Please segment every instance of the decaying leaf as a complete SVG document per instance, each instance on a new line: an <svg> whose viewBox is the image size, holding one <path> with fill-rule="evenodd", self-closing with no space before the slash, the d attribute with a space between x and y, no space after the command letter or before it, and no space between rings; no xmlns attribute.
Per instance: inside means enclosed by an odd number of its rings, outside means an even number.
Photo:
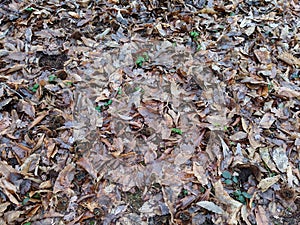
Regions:
<svg viewBox="0 0 300 225"><path fill-rule="evenodd" d="M271 186L279 181L280 177L280 175L277 175L277 176L265 178L260 181L257 187L261 189L263 193L264 192L267 191Z"/></svg>
<svg viewBox="0 0 300 225"><path fill-rule="evenodd" d="M222 214L224 213L223 209L215 204L215 203L207 201L201 201L196 203L197 205L206 209L213 212L218 214Z"/></svg>
<svg viewBox="0 0 300 225"><path fill-rule="evenodd" d="M193 172L196 177L201 184L203 185L207 185L208 183L207 176L206 178L205 170L203 166L198 164L199 163L195 162L193 164Z"/></svg>
<svg viewBox="0 0 300 225"><path fill-rule="evenodd" d="M89 161L90 160L84 157L83 157L77 161L77 165L81 166L84 169L95 179L97 178L97 173L93 166L93 164Z"/></svg>
<svg viewBox="0 0 300 225"><path fill-rule="evenodd" d="M286 52L284 52L278 56L278 60L279 59L283 61L291 66L295 65L296 66L300 66L300 59L299 59L291 54L292 53Z"/></svg>
<svg viewBox="0 0 300 225"><path fill-rule="evenodd" d="M227 206L226 211L227 223L230 224L236 224L238 223L237 216L238 218L238 213L240 210L242 206L242 203L239 202L230 197L228 193L224 190L221 180L215 182L214 185L216 196L216 200L217 198L219 202Z"/></svg>
<svg viewBox="0 0 300 225"><path fill-rule="evenodd" d="M53 192L56 193L60 192L61 191L67 191L70 187L71 183L74 178L75 171L75 167L74 164L69 164L61 171L60 172L56 180L53 188Z"/></svg>
<svg viewBox="0 0 300 225"><path fill-rule="evenodd" d="M261 206L259 204L255 210L255 214L256 220L257 225L263 225L270 224L270 219L267 217L266 212L264 208Z"/></svg>
<svg viewBox="0 0 300 225"><path fill-rule="evenodd" d="M275 116L271 113L265 113L260 122L260 125L262 128L269 129L271 126L276 120Z"/></svg>
<svg viewBox="0 0 300 225"><path fill-rule="evenodd" d="M273 159L278 169L282 172L286 172L288 165L288 157L287 157L285 149L280 147L276 147L278 148L273 149L273 154L272 152Z"/></svg>

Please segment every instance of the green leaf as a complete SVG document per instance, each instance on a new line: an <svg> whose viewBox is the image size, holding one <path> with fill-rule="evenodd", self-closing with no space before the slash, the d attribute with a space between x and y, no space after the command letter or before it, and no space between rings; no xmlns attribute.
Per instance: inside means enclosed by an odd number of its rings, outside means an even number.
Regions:
<svg viewBox="0 0 300 225"><path fill-rule="evenodd" d="M142 56L138 56L137 60L136 61L136 65L140 67L142 66L142 64L147 60Z"/></svg>
<svg viewBox="0 0 300 225"><path fill-rule="evenodd" d="M39 86L40 85L36 83L36 84L33 85L30 89L31 91L36 92L38 90Z"/></svg>
<svg viewBox="0 0 300 225"><path fill-rule="evenodd" d="M239 195L237 199L239 201L244 204L245 202L246 204L246 201L243 195Z"/></svg>
<svg viewBox="0 0 300 225"><path fill-rule="evenodd" d="M48 78L48 80L50 83L55 81L57 78L57 76L55 75L50 75Z"/></svg>
<svg viewBox="0 0 300 225"><path fill-rule="evenodd" d="M101 106L96 106L95 109L96 110L99 112L101 112Z"/></svg>
<svg viewBox="0 0 300 225"><path fill-rule="evenodd" d="M236 196L240 196L242 194L240 190L236 190L233 194Z"/></svg>
<svg viewBox="0 0 300 225"><path fill-rule="evenodd" d="M235 176L233 176L232 180L234 183L238 183L238 178Z"/></svg>
<svg viewBox="0 0 300 225"><path fill-rule="evenodd" d="M41 199L41 197L40 193L36 193L31 197L34 199Z"/></svg>
<svg viewBox="0 0 300 225"><path fill-rule="evenodd" d="M27 222L22 225L31 225L31 222Z"/></svg>
<svg viewBox="0 0 300 225"><path fill-rule="evenodd" d="M225 170L222 174L222 177L226 179L231 179L232 176L230 172L226 170L226 172Z"/></svg>
<svg viewBox="0 0 300 225"><path fill-rule="evenodd" d="M176 128L172 128L171 131L177 134L183 135L182 134L182 133L181 129Z"/></svg>
<svg viewBox="0 0 300 225"><path fill-rule="evenodd" d="M196 51L200 51L201 49L201 45L199 44L197 44L197 47Z"/></svg>
<svg viewBox="0 0 300 225"><path fill-rule="evenodd" d="M25 9L26 11L31 12L35 9L33 7L29 7Z"/></svg>
<svg viewBox="0 0 300 225"><path fill-rule="evenodd" d="M191 37L195 39L196 38L200 35L199 32L195 31L191 31L190 34Z"/></svg>
<svg viewBox="0 0 300 225"><path fill-rule="evenodd" d="M122 94L122 90L119 86L118 90L117 94L118 92L118 95L121 95Z"/></svg>
<svg viewBox="0 0 300 225"><path fill-rule="evenodd" d="M242 195L246 198L250 199L252 196L253 195L246 193L248 192L242 192Z"/></svg>
<svg viewBox="0 0 300 225"><path fill-rule="evenodd" d="M104 105L104 106L108 106L112 104L112 100L110 98Z"/></svg>
<svg viewBox="0 0 300 225"><path fill-rule="evenodd" d="M26 205L30 199L31 198L27 197L23 199L22 204L22 205Z"/></svg>
<svg viewBox="0 0 300 225"><path fill-rule="evenodd" d="M183 195L186 196L188 195L188 192L185 188L183 191Z"/></svg>
<svg viewBox="0 0 300 225"><path fill-rule="evenodd" d="M232 181L229 179L227 179L223 182L227 185L232 185Z"/></svg>

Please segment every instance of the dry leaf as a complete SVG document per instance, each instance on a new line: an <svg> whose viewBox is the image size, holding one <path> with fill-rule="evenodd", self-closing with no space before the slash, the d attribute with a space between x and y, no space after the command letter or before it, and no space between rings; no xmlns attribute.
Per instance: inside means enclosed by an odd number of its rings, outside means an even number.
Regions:
<svg viewBox="0 0 300 225"><path fill-rule="evenodd" d="M215 203L207 201L202 201L198 202L195 204L206 209L213 212L218 214L222 214L224 213L223 209L215 204Z"/></svg>
<svg viewBox="0 0 300 225"><path fill-rule="evenodd" d="M73 181L75 172L75 166L72 162L71 164L68 164L59 174L56 180L54 185L53 192L54 194L59 192L62 191L67 191L70 186L72 181Z"/></svg>
<svg viewBox="0 0 300 225"><path fill-rule="evenodd" d="M230 225L237 224L238 222L238 213L240 210L242 206L242 203L239 202L230 197L228 193L223 189L223 186L221 180L220 180L216 182L215 182L213 186L214 186L216 195L216 199L221 203L227 206L226 208L226 212L228 217L227 222Z"/></svg>
<svg viewBox="0 0 300 225"><path fill-rule="evenodd" d="M260 205L258 205L255 209L255 216L257 225L264 225L271 224L269 218L267 217L265 209Z"/></svg>
<svg viewBox="0 0 300 225"><path fill-rule="evenodd" d="M300 59L299 59L291 54L292 53L285 52L281 54L278 56L278 60L279 59L288 64L291 66L296 65L296 66L300 66Z"/></svg>
<svg viewBox="0 0 300 225"><path fill-rule="evenodd" d="M246 133L242 131L239 131L234 134L230 136L230 139L233 141L237 141L242 140L246 138L247 138L247 133Z"/></svg>
<svg viewBox="0 0 300 225"><path fill-rule="evenodd" d="M285 149L282 148L282 147L278 147L274 149L273 150L273 155L272 153L273 160L275 163L278 169L282 172L286 172L287 168L289 164Z"/></svg>
<svg viewBox="0 0 300 225"><path fill-rule="evenodd" d="M76 163L84 169L95 179L97 178L97 172L94 168L92 163L90 162L88 158L84 157L83 157L79 159Z"/></svg>
<svg viewBox="0 0 300 225"><path fill-rule="evenodd" d="M278 176L270 177L266 178L261 180L258 185L257 187L261 189L262 192L264 192L268 190L271 186L279 181L280 177L280 175L276 175Z"/></svg>
<svg viewBox="0 0 300 225"><path fill-rule="evenodd" d="M271 113L265 113L260 122L260 125L262 128L269 129L271 126L276 120L275 116Z"/></svg>
<svg viewBox="0 0 300 225"><path fill-rule="evenodd" d="M205 172L206 172L203 166L199 165L197 162L193 162L193 172L195 176L202 185L207 185L208 183L208 182Z"/></svg>

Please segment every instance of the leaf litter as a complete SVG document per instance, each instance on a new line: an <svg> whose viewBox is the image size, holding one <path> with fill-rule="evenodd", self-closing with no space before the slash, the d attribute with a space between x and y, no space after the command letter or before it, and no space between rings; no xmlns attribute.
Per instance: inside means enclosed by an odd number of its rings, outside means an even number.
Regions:
<svg viewBox="0 0 300 225"><path fill-rule="evenodd" d="M237 224L299 224L299 170L300 122L299 18L298 0L286 1L150 1L53 1L38 3L27 1L5 1L0 4L0 166L0 224Z"/></svg>

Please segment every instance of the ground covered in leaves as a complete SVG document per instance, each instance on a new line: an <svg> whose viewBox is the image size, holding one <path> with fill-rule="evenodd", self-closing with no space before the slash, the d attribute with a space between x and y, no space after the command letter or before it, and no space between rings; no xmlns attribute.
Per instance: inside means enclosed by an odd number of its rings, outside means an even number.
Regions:
<svg viewBox="0 0 300 225"><path fill-rule="evenodd" d="M300 208L299 188L300 148L300 4L299 0L198 0L178 1L140 0L132 1L122 0L92 1L88 0L42 1L3 0L0 4L0 216L0 224L46 225L55 224L137 224L165 225L170 224L264 224L299 224Z"/></svg>

